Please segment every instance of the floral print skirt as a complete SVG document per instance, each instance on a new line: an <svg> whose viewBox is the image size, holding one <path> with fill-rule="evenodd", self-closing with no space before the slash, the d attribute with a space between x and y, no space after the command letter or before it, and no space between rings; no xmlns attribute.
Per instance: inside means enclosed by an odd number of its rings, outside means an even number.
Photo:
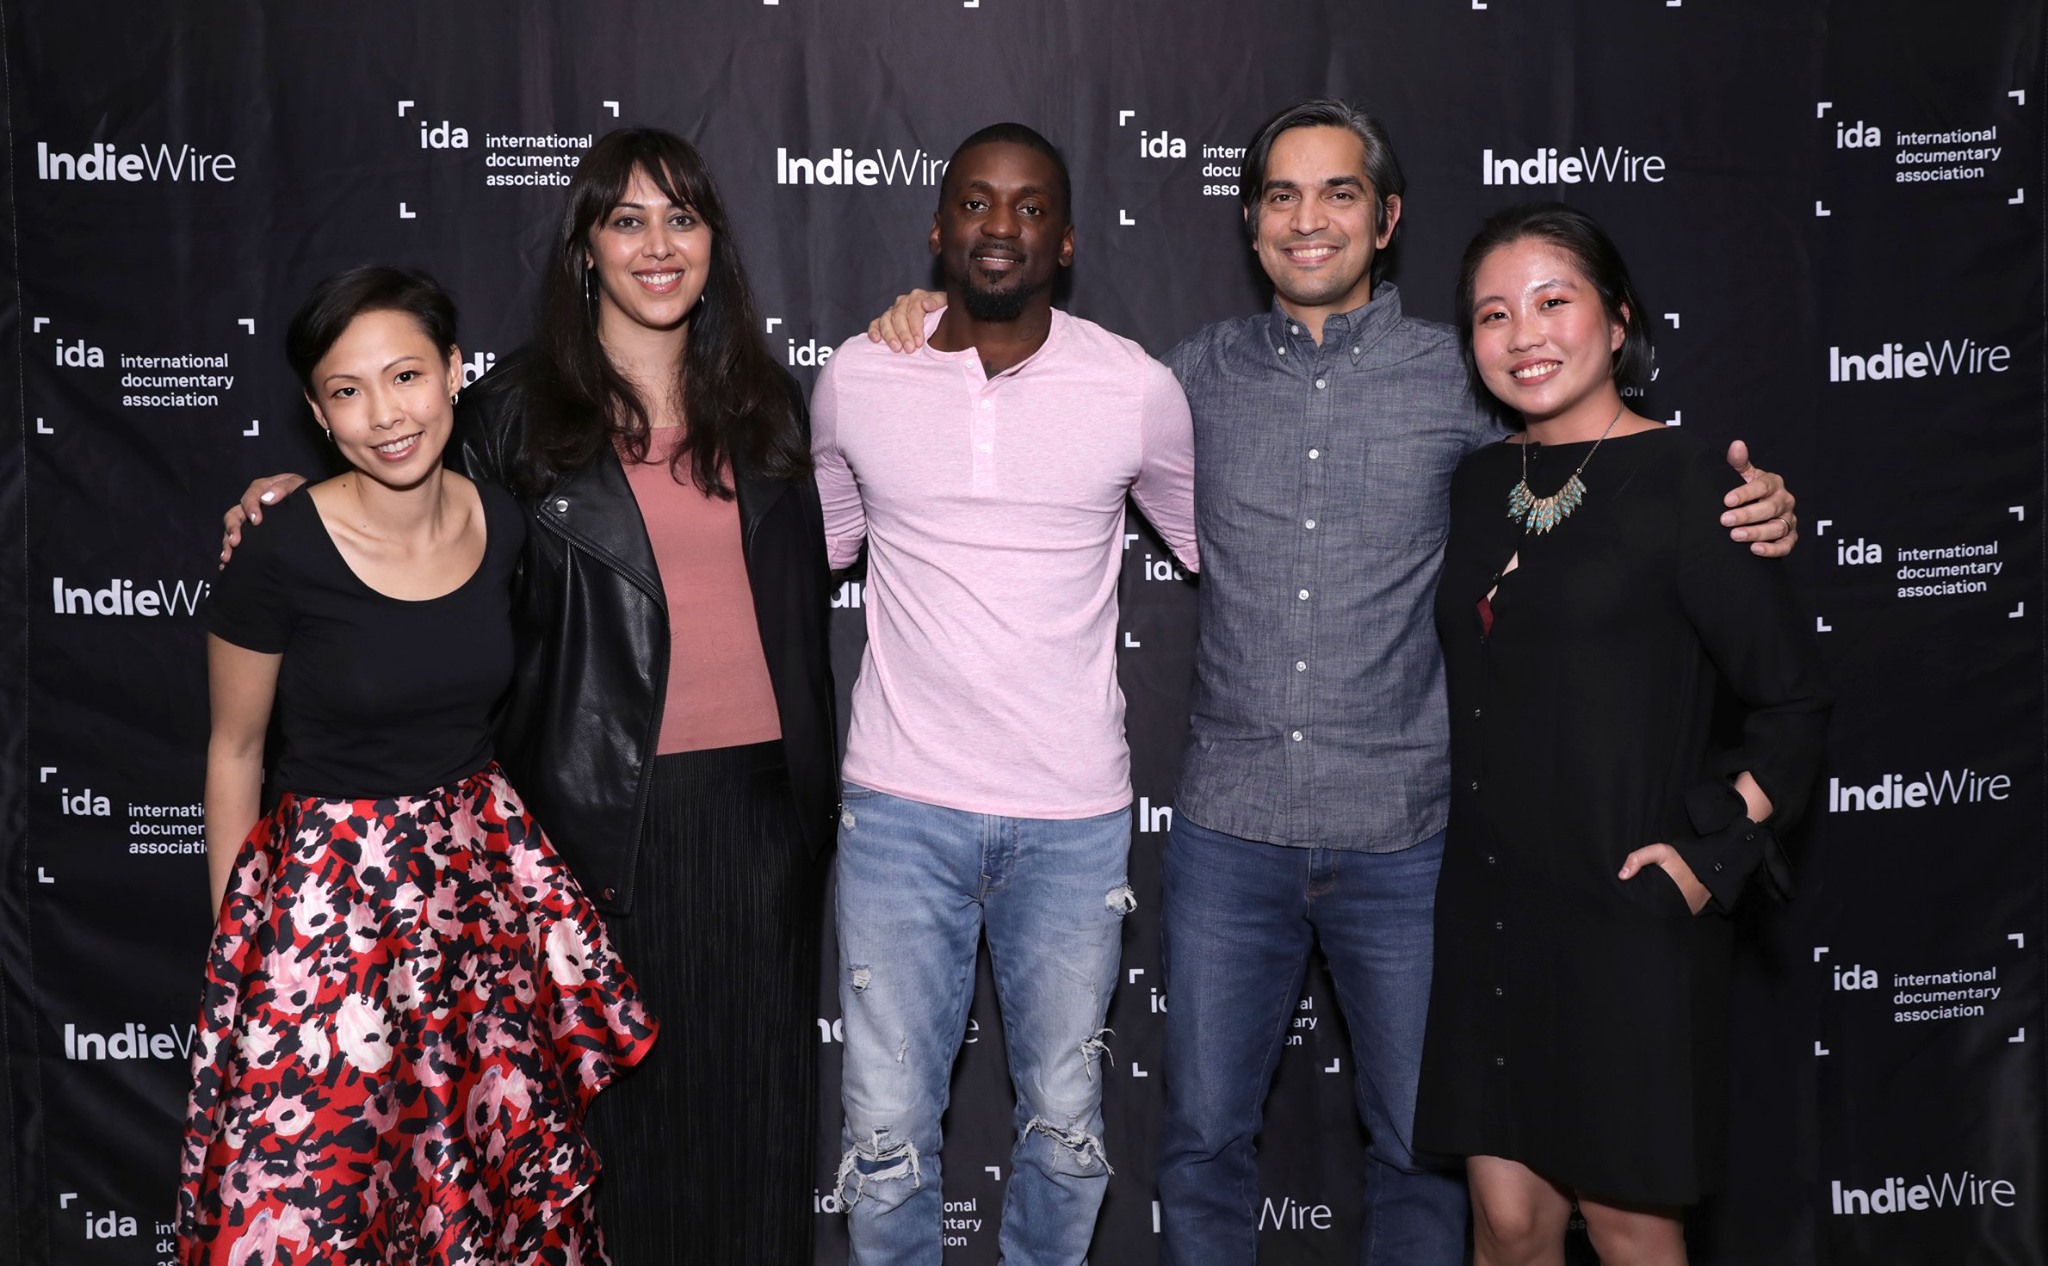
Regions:
<svg viewBox="0 0 2048 1266"><path fill-rule="evenodd" d="M656 1033L593 908L495 765L424 796L354 801L289 795L253 829L236 860L209 954L183 1155L178 1219L181 1266L290 1266L603 1264L607 1259L587 1201L599 1160L582 1135L583 1115L596 1092L645 1055Z"/></svg>

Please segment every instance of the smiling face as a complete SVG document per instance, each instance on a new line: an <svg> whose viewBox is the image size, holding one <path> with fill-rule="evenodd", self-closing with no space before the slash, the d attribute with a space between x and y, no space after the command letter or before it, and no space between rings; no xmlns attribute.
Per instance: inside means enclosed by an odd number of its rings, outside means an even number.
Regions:
<svg viewBox="0 0 2048 1266"><path fill-rule="evenodd" d="M337 449L352 466L388 488L407 488L417 484L436 470L453 427L453 395L461 376L460 348L452 348L444 355L414 317L399 311L375 310L357 314L312 369L307 397L320 423L329 430Z"/></svg>
<svg viewBox="0 0 2048 1266"><path fill-rule="evenodd" d="M626 325L662 331L679 329L689 317L702 294L710 269L712 234L689 205L675 205L645 171L636 169L622 197L589 231L585 262L597 279L600 332L624 332Z"/></svg>
<svg viewBox="0 0 2048 1266"><path fill-rule="evenodd" d="M960 152L946 172L943 198L930 235L930 250L940 260L948 290L978 322L1014 321L1035 302L1050 305L1050 286L1059 269L1072 264L1073 236L1056 165L1050 157L1026 145L992 141Z"/></svg>
<svg viewBox="0 0 2048 1266"><path fill-rule="evenodd" d="M1254 224L1254 249L1286 312L1319 328L1323 316L1355 310L1368 302L1372 291L1371 268L1375 254L1390 242L1401 210L1398 197L1387 199L1383 229L1376 209L1377 195L1367 176L1365 142L1348 128L1306 125L1277 135L1269 153Z"/></svg>
<svg viewBox="0 0 2048 1266"><path fill-rule="evenodd" d="M1484 258L1474 276L1472 322L1473 356L1483 382L1495 396L1533 422L1560 418L1581 407L1603 412L1615 403L1614 358L1624 341L1626 313L1608 314L1596 288L1586 279L1575 257L1539 237L1523 237L1499 246Z"/></svg>

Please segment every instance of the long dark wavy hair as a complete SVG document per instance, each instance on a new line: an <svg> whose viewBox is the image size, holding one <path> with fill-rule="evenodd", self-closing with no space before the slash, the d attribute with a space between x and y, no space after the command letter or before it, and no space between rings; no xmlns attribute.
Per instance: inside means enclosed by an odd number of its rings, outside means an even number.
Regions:
<svg viewBox="0 0 2048 1266"><path fill-rule="evenodd" d="M518 477L530 488L545 488L562 476L583 467L610 443L634 461L646 460L651 442L649 409L604 351L597 334L596 278L586 261L592 231L623 197L636 171L644 172L674 205L690 207L712 235L709 269L701 301L691 316L680 371L680 408L687 435L672 461L677 481L687 479L708 495L733 496L725 474L728 464L767 478L788 478L810 470L810 458L795 388L766 345L732 228L710 172L693 146L673 133L653 128L625 128L600 138L579 163L570 182L567 207L553 249L535 346L542 407L535 409L519 461Z"/></svg>

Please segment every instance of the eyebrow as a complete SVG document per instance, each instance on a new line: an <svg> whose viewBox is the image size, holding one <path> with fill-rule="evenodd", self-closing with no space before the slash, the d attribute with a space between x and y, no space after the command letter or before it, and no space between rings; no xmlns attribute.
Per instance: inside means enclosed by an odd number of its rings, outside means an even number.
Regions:
<svg viewBox="0 0 2048 1266"><path fill-rule="evenodd" d="M1559 277L1546 279L1533 283L1528 289L1535 290L1551 287L1578 290L1577 283L1568 278ZM1498 295L1487 295L1474 298L1473 305L1475 309L1490 303L1498 303L1505 302L1505 297Z"/></svg>
<svg viewBox="0 0 2048 1266"><path fill-rule="evenodd" d="M977 189L995 192L997 187L990 181L982 178L968 179L960 187L960 192ZM1048 187L1032 184L1026 184L1015 187L1019 197L1032 195L1043 196L1049 193Z"/></svg>
<svg viewBox="0 0 2048 1266"><path fill-rule="evenodd" d="M1325 189L1344 187L1354 188L1364 192L1366 185L1358 176L1347 174L1326 178L1320 186ZM1282 178L1269 178L1261 186L1261 193L1284 189L1289 190L1297 190L1301 187L1298 182Z"/></svg>
<svg viewBox="0 0 2048 1266"><path fill-rule="evenodd" d="M381 366L378 372L388 371L394 367L408 361L425 359L415 354L405 354L390 361ZM358 376L341 370L324 375L320 381L323 385L338 380L353 380Z"/></svg>

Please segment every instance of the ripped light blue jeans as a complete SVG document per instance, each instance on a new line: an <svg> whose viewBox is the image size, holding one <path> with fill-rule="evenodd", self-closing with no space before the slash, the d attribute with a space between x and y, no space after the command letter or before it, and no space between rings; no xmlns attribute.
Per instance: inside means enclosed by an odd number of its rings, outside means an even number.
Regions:
<svg viewBox="0 0 2048 1266"><path fill-rule="evenodd" d="M949 809L846 784L838 839L836 908L844 1032L843 1097L845 1150L836 1188L847 1209L852 1263L937 1265L942 1261L941 1121L972 998L978 937L986 929L1015 1095L1015 1137L998 1246L1010 1266L1083 1262L1111 1170L1101 1140L1105 1017L1120 960L1122 919L1133 903L1126 877L1130 822L1127 811L1073 820L1004 817Z"/></svg>

